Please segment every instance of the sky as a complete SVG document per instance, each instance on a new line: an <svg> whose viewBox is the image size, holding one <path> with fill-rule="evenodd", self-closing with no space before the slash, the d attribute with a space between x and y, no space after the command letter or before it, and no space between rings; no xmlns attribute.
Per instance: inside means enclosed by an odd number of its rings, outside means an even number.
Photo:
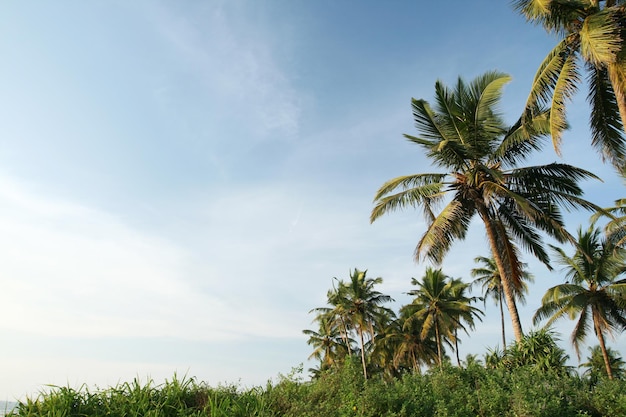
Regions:
<svg viewBox="0 0 626 417"><path fill-rule="evenodd" d="M437 79L451 85L460 76L467 80L494 69L512 75L500 107L511 124L523 108L535 70L556 40L518 15L506 1L485 0L436 2L399 0L394 2L321 0L103 1L65 3L4 2L0 7L0 296L0 400L22 399L49 389L48 385L106 387L137 378L159 383L178 374L212 384L262 385L303 364L306 373L311 348L301 330L316 329L310 309L323 306L334 277L346 280L354 267L385 280L378 290L395 298L394 309L410 301L411 277L420 278L428 264L414 262L413 251L426 226L418 211L397 212L369 224L373 195L386 180L405 174L436 171L416 146L403 139L402 133L415 134L410 105L411 97L432 100ZM585 197L604 207L623 196L624 184L589 146L587 93L582 88L568 108L571 130L565 134L561 157L547 144L532 163L564 162L592 170L604 180L584 182ZM469 281L474 256L489 255L484 233L476 223L465 242L456 243L442 266L445 273ZM461 337L461 356L484 353L500 343L498 307L489 302L475 332ZM558 268L552 273L525 254L536 281L520 311L524 330L532 329L531 317L546 289L564 280ZM567 213L568 229L588 224L589 212ZM577 362L568 342L571 324L558 324L563 346ZM608 345L626 355L626 340L622 335Z"/></svg>

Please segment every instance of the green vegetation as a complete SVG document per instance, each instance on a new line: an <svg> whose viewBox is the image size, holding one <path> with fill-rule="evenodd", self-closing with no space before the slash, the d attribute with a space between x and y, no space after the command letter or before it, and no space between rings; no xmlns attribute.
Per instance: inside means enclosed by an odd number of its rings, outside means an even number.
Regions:
<svg viewBox="0 0 626 417"><path fill-rule="evenodd" d="M246 417L250 416L319 417L366 416L370 417L493 416L564 416L611 416L626 415L626 381L599 377L592 386L587 379L578 376L545 371L529 366L487 369L475 363L464 368L445 365L442 371L437 368L424 374L410 373L388 382L379 375L364 379L359 360L349 361L332 371L324 371L313 381L303 381L297 372L263 388L242 389L234 386L212 388L190 379L174 379L160 386L149 383L141 385L139 381L93 392L84 387L77 390L62 387L53 389L35 399L23 402L9 415L16 416L57 416L72 417L95 416L178 416Z"/></svg>

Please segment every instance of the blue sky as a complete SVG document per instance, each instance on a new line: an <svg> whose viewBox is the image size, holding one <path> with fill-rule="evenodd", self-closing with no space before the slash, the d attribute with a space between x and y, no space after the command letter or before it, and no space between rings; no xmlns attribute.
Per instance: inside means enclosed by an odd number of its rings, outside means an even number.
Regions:
<svg viewBox="0 0 626 417"><path fill-rule="evenodd" d="M118 1L30 4L23 2L3 3L0 18L0 260L3 313L0 317L0 400L20 398L45 388L45 384L106 386L137 377L161 381L177 372L214 384L231 381L255 386L304 362L311 351L301 330L313 327L308 310L323 305L333 277L346 278L355 266L385 280L380 290L406 304L411 277L420 277L427 265L414 263L411 254L425 226L418 212L395 213L370 226L368 219L375 191L387 178L432 170L418 148L401 138L403 133L414 133L410 97L432 99L436 79L452 84L459 75L468 80L491 69L512 74L501 106L512 123L524 104L535 69L554 42L542 29L526 23L505 1L427 2L216 0L206 2ZM568 110L573 129L565 135L562 160L546 145L536 162L563 161L590 169L605 181L585 184L587 198L603 206L623 195L623 184L588 146L587 109L582 90ZM476 227L465 242L455 246L442 267L447 274L468 279L474 256L487 254L484 234ZM460 354L483 353L500 341L497 307L487 304L487 316L471 337L464 336ZM527 258L537 279L521 315L525 329L545 290L562 279ZM567 216L572 231L589 217L585 212ZM567 346L568 323L558 327ZM624 352L624 338L610 343Z"/></svg>

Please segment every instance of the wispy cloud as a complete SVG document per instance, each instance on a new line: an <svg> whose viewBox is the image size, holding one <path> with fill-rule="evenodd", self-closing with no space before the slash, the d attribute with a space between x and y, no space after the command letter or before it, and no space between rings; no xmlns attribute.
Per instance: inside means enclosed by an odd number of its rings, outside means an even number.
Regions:
<svg viewBox="0 0 626 417"><path fill-rule="evenodd" d="M176 58L182 60L186 69L191 69L190 76L199 78L208 94L217 105L210 109L226 122L238 120L262 139L279 136L289 138L298 134L301 111L301 99L292 82L281 67L277 55L277 46L264 34L268 33L252 15L243 13L237 6L238 2L213 2L195 7L195 14L180 15L170 4L162 4L151 9L151 16L158 31L174 51ZM158 88L160 97L165 100L168 93L175 85Z"/></svg>

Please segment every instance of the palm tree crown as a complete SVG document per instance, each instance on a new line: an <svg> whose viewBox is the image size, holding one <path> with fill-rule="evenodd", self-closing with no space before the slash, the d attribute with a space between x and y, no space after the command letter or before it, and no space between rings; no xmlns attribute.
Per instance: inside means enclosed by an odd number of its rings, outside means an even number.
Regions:
<svg viewBox="0 0 626 417"><path fill-rule="evenodd" d="M344 340L350 340L350 332L355 332L358 338L364 375L367 379L366 352L366 341L370 342L375 338L377 325L381 321L387 321L391 318L395 318L393 311L383 306L383 304L394 300L389 296L375 290L374 286L383 282L382 278L366 278L367 271L359 271L356 267L350 276L350 280L346 282L339 280L337 288L328 292L328 302L333 307L317 309L315 310L331 316L343 335Z"/></svg>
<svg viewBox="0 0 626 417"><path fill-rule="evenodd" d="M520 121L511 127L506 126L497 110L503 87L511 78L498 72L488 72L467 84L460 78L453 90L438 82L435 86L435 108L424 100L412 99L413 115L421 137L405 135L408 140L422 147L428 157L444 172L406 175L388 181L379 189L374 199L375 205L370 218L372 222L388 212L409 207L421 207L429 224L415 251L416 259L425 257L439 264L454 241L464 239L472 219L476 214L482 221L502 280L504 292L514 328L516 340L521 340L522 330L515 302L514 288L522 278L522 263L519 259L518 244L549 266L549 258L543 246L540 231L545 232L561 242L572 238L565 229L559 205L597 209L595 205L583 200L578 180L596 177L590 172L564 164L554 163L546 165L517 168L516 165L540 147L540 138L548 133L547 112L539 112L524 123ZM434 212L441 205L445 205L439 213Z"/></svg>
<svg viewBox="0 0 626 417"><path fill-rule="evenodd" d="M555 149L559 150L562 133L567 126L565 115L565 105L572 97L581 82L580 73L581 60L587 70L589 90L588 99L591 106L590 124L592 135L592 145L601 153L602 157L620 170L626 168L626 144L623 130L626 120L626 53L624 31L626 20L625 2L618 0L514 0L513 6L530 21L543 26L547 31L561 36L560 41L547 55L536 73L526 107L526 114L533 114L540 105L550 105L550 130Z"/></svg>
<svg viewBox="0 0 626 417"><path fill-rule="evenodd" d="M421 324L421 331L420 336L423 341L434 331L437 346L439 366L442 366L443 358L442 341L456 342L456 329L468 330L463 323L467 324L470 328L474 328L474 318L480 318L481 311L475 307L471 306L472 299L465 296L464 292L468 285L457 279L452 279L444 274L440 269L427 268L424 276L420 282L413 277L412 284L419 288L407 293L415 297L412 303L403 308L405 314L409 316L405 321L405 327L410 328L415 319Z"/></svg>
<svg viewBox="0 0 626 417"><path fill-rule="evenodd" d="M572 342L580 359L579 345L586 337L591 324L599 341L605 361L608 377L612 377L604 335L626 329L626 318L623 313L626 306L626 280L618 278L626 272L626 253L623 249L615 247L611 240L603 239L600 230L592 226L585 231L579 228L576 251L572 257L566 255L561 248L553 248L558 256L558 261L564 266L567 282L550 288L543 297L541 306L536 312L533 319L535 323L547 318L547 327L562 317L578 318L571 337Z"/></svg>

